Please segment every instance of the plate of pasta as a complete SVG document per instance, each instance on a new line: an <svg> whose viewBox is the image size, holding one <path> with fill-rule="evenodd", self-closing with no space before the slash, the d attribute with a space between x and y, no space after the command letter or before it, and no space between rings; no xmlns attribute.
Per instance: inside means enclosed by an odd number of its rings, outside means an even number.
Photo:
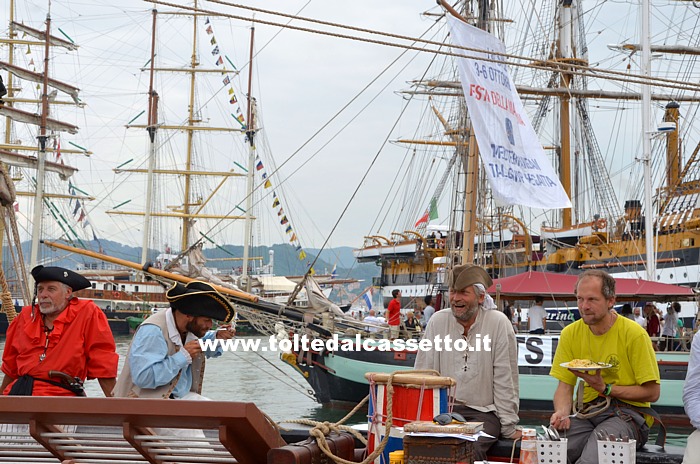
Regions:
<svg viewBox="0 0 700 464"><path fill-rule="evenodd" d="M574 359L568 362L562 363L559 366L567 368L571 370L582 371L592 371L606 369L612 367L612 365L604 363L596 362L586 359Z"/></svg>

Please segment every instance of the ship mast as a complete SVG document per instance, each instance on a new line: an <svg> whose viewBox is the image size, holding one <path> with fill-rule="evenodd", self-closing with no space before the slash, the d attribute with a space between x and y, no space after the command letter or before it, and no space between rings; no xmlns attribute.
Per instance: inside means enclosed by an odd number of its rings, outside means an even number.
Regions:
<svg viewBox="0 0 700 464"><path fill-rule="evenodd" d="M571 150L570 127L570 97L564 93L559 100L560 104L560 125L559 129L560 137L560 156L559 175L562 186L567 196L571 199ZM560 60L565 64L567 60L573 58L572 41L572 30L573 24L571 12L571 1L566 1L561 5L560 12L560 22L559 26L560 30L558 52L560 56ZM572 226L572 208L562 208L562 227L567 228ZM572 74L569 72L561 72L561 87L567 89L571 87Z"/></svg>
<svg viewBox="0 0 700 464"><path fill-rule="evenodd" d="M30 269L34 268L38 262L39 246L41 238L43 209L46 152L47 132L46 128L49 107L48 100L48 75L49 71L50 49L50 34L51 18L49 12L46 17L45 46L43 86L41 101L41 119L39 136L37 137L39 144L39 150L37 154L37 164L36 187L33 213L32 236L30 255Z"/></svg>
<svg viewBox="0 0 700 464"><path fill-rule="evenodd" d="M13 26L14 22L14 12L15 0L10 0L9 5L9 19L10 23L9 30L9 41L13 40L17 34L16 33ZM5 118L5 131L4 144L9 146L11 139L11 133L10 129L11 125L11 118L7 115ZM7 91L7 98L11 98L14 96L13 81L13 77L12 73L7 73L6 87ZM0 237L5 237L5 229L6 227L4 214L0 219ZM8 59L9 63L14 63L14 47L11 43L8 48ZM4 262L3 249L1 245L4 241L0 238L0 262ZM4 102L3 104L12 105L8 102Z"/></svg>
<svg viewBox="0 0 700 464"><path fill-rule="evenodd" d="M245 290L249 292L251 287L251 283L248 277L248 269L250 254L250 248L252 240L252 226L253 218L252 214L253 200L254 175L255 169L254 163L255 159L255 136L256 132L255 125L255 104L252 94L252 76L253 68L252 64L254 47L254 34L255 28L251 26L251 33L249 61L247 124L246 137L249 144L249 151L247 171L247 189L245 215L242 274L241 278L245 283Z"/></svg>
<svg viewBox="0 0 700 464"><path fill-rule="evenodd" d="M206 214L202 212L219 190L231 178L244 176L232 171L220 171L196 169L196 151L195 144L196 134L215 132L243 132L242 129L227 126L215 127L202 124L196 97L197 73L221 74L223 69L203 67L200 61L197 36L199 15L185 12L173 11L158 11L153 9L151 50L149 67L150 75L147 125L129 124L128 128L146 129L149 135L149 149L147 169L134 168L126 169L118 167L113 170L118 173L134 173L147 174L146 206L143 211L129 211L113 209L106 212L111 215L143 216L143 239L141 260L145 264L148 260L148 251L153 239L154 222L156 218L169 218L180 222L180 249L183 254L203 237L194 236L194 225L197 220L211 219L216 220L238 220L244 217L230 214ZM155 65L157 39L156 34L156 24L158 15L168 15L192 17L192 45L189 63L187 67L160 67ZM171 124L164 121L160 123L158 108L161 97L155 89L155 77L156 73L170 73L188 75L188 109L185 123ZM160 130L177 131L185 133L184 164L173 169L166 169L159 167L158 152L160 148L157 134ZM164 211L157 203L158 191L157 176L179 176L182 180L182 203L176 207L171 207L172 211ZM195 198L195 177L216 177L221 179L206 198Z"/></svg>
<svg viewBox="0 0 700 464"><path fill-rule="evenodd" d="M195 205L192 195L193 186L191 174L184 175L184 187L182 211L182 231L180 248L183 252L188 249L191 242L190 237L196 217L191 216L191 207ZM193 20L191 67L189 95L188 118L188 125L191 127L195 125L195 81L199 59L197 49L198 45L197 35L198 17L195 13ZM186 130L186 136L187 140L186 147L186 151L185 172L192 173L193 162L194 130ZM194 9L198 8L198 0L194 1ZM196 241L201 237L196 237Z"/></svg>
<svg viewBox="0 0 700 464"><path fill-rule="evenodd" d="M152 11L153 18L150 65L149 100L148 107L148 120L147 129L149 136L149 152L146 200L144 215L143 240L141 259L141 263L144 264L148 262L148 252L151 239L151 216L153 204L153 178L156 161L156 148L157 150L156 138L158 126L157 121L158 94L154 91L155 59L156 31L157 11L154 7Z"/></svg>
<svg viewBox="0 0 700 464"><path fill-rule="evenodd" d="M81 196L73 194L50 193L46 191L46 176L50 173L57 173L64 181L78 170L62 162L46 160L46 154L53 150L46 145L53 131L77 133L78 127L49 117L50 104L75 105L79 107L83 105L78 97L79 89L73 86L49 77L50 50L52 46L59 46L73 52L79 47L72 42L50 35L51 27L50 11L46 17L45 30L38 30L14 21L16 3L12 0L8 3L10 8L9 37L0 39L0 43L8 45L8 62L0 61L0 69L7 71L7 93L0 108L0 115L5 116L5 139L0 145L0 162L7 166L12 166L21 169L35 170L36 174L27 177L36 179L35 187L24 191L16 191L17 196L30 196L34 198L32 232L29 264L33 267L39 262L39 243L42 238L44 203L54 198L67 198L85 200L93 199L87 195ZM16 252L10 253L22 292L28 294L26 287L26 267L19 244L20 236L13 210L8 215L8 224L4 218L0 219L0 232L5 236L15 241ZM15 65L15 57L14 48L19 45L41 45L45 52L43 73L31 71ZM13 140L13 121L40 127L37 137L38 145L29 146ZM38 88L42 89L40 99L18 97L19 86L15 83L15 79L39 83ZM58 90L71 96L73 102L53 100ZM38 105L41 109L24 110L16 107L16 103ZM84 149L80 151L65 149L62 153L81 153L87 155L92 153ZM36 156L23 155L22 151L36 153ZM17 38L19 31L30 38ZM49 87L56 89L49 95ZM24 296L25 302L29 296Z"/></svg>
<svg viewBox="0 0 700 464"><path fill-rule="evenodd" d="M462 144L456 148L462 152L463 162L465 169L465 207L463 228L464 234L461 263L465 264L474 262L475 257L474 244L474 238L476 235L478 184L479 164L479 152L473 127L470 122L468 125L468 147L466 155Z"/></svg>
<svg viewBox="0 0 700 464"><path fill-rule="evenodd" d="M642 86L642 100L641 107L643 148L641 161L644 165L644 192L645 214L645 240L646 250L647 280L656 281L656 262L653 224L655 213L653 205L651 178L651 132L650 115L651 109L650 86L645 82ZM642 0L641 28L642 76L650 77L650 21L649 14L650 4L649 0Z"/></svg>

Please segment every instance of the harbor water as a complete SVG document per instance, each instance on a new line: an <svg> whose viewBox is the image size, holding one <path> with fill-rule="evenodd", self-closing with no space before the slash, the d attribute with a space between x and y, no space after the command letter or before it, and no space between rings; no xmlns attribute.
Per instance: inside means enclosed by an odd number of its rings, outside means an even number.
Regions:
<svg viewBox="0 0 700 464"><path fill-rule="evenodd" d="M344 417L349 411L323 407L317 403L310 388L304 381L299 373L279 359L279 353L268 351L246 351L226 352L220 357L207 360L202 394L212 400L227 401L253 402L276 422L297 419L305 419L334 422ZM685 446L687 436L692 431L676 428L668 428L667 444ZM116 337L117 351L120 357L118 366L120 371L128 351L131 336ZM102 397L103 394L96 380L86 382L86 394L91 397ZM367 419L365 407L348 420L347 425L366 423ZM523 426L540 428L541 423L530 423L524 422ZM0 353L4 348L4 336L0 340ZM653 437L648 441L653 444ZM263 343L268 340L265 336Z"/></svg>

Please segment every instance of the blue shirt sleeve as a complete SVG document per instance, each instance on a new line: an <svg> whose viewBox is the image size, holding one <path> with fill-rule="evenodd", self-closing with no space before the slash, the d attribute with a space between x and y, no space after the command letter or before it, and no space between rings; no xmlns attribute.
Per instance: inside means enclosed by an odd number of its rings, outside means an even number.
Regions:
<svg viewBox="0 0 700 464"><path fill-rule="evenodd" d="M223 353L222 343L218 343L215 350L208 349L203 351L203 352L207 358L215 358L221 356ZM211 340L215 340L216 336L216 331L210 330L200 339L204 340L206 339Z"/></svg>
<svg viewBox="0 0 700 464"><path fill-rule="evenodd" d="M186 357L182 353L178 352L171 356L168 356L167 346L160 328L151 324L146 324L137 331L132 342L129 354L129 361L131 374L134 384L141 388L153 389L169 383L181 371L189 367ZM183 381L182 375L178 382L179 385Z"/></svg>
<svg viewBox="0 0 700 464"><path fill-rule="evenodd" d="M692 340L690 356L683 392L683 400L685 411L689 418L691 423L696 429L700 429L700 337L696 334Z"/></svg>

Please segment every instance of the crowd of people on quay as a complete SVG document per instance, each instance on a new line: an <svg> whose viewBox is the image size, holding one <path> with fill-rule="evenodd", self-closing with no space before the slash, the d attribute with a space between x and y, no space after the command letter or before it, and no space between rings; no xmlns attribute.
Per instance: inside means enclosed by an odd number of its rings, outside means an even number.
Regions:
<svg viewBox="0 0 700 464"><path fill-rule="evenodd" d="M365 330L372 334L376 334L392 339L400 338L407 339L419 339L428 322L436 310L433 306L432 296L428 295L421 299L414 309L406 309L400 307L401 291L395 288L392 299L386 311L382 313L374 309L363 311L351 310L351 315L357 319L367 323Z"/></svg>
<svg viewBox="0 0 700 464"><path fill-rule="evenodd" d="M400 289L394 289L391 301L386 311L371 309L363 311L354 310L350 313L356 318L368 323L365 329L372 334L384 335L388 338L420 338L435 310L432 295L410 299L412 309L400 308L401 293ZM693 327L685 327L684 322L680 317L681 305L677 302L669 303L665 314L653 302L648 302L642 306L633 306L628 303L616 306L615 311L620 315L636 322L645 329L651 338L654 351L690 351L689 340L695 332L697 321L693 321ZM548 316L543 296L536 296L530 306L523 309L520 303L516 304L508 300L502 301L502 311L511 323L515 333L541 335L548 333L558 333L563 326L556 324L555 330L548 330Z"/></svg>

